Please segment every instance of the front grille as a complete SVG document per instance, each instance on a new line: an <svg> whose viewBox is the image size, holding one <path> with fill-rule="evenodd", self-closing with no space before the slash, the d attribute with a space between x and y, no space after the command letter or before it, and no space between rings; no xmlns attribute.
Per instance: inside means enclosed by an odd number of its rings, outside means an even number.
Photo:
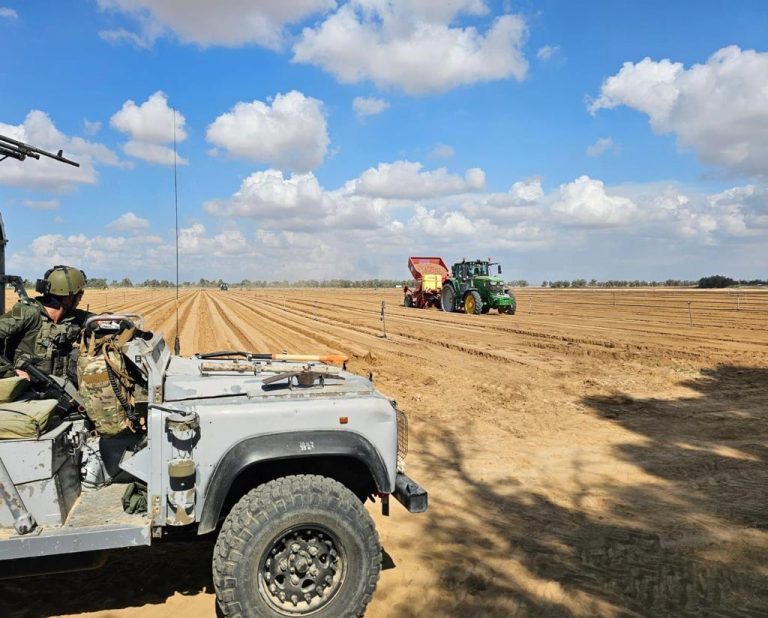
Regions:
<svg viewBox="0 0 768 618"><path fill-rule="evenodd" d="M397 426L397 465L398 471L403 472L405 468L405 460L408 450L408 420L406 414L400 410L396 410Z"/></svg>

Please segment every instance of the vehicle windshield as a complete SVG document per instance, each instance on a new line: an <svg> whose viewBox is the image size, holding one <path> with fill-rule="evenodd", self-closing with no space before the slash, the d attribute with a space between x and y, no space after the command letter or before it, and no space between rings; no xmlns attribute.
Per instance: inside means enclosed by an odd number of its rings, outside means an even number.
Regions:
<svg viewBox="0 0 768 618"><path fill-rule="evenodd" d="M488 276L488 263L481 262L473 265L470 269L470 273L475 276Z"/></svg>

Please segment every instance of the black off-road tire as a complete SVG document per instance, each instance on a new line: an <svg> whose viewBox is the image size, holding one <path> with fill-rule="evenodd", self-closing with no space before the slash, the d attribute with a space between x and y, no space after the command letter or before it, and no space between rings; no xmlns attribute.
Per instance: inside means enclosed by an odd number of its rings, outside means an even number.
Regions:
<svg viewBox="0 0 768 618"><path fill-rule="evenodd" d="M455 307L455 300L456 294L454 289L452 285L448 284L442 287L440 298L440 305L442 310L446 312L453 312Z"/></svg>
<svg viewBox="0 0 768 618"><path fill-rule="evenodd" d="M218 604L225 616L239 618L302 616L311 614L312 618L361 617L374 593L381 569L381 551L377 532L370 516L355 494L334 479L313 475L297 475L277 479L250 491L232 508L223 525L215 546L213 561L213 576ZM282 600L279 596L281 592L290 595L298 591L307 596L294 605L289 596Z"/></svg>
<svg viewBox="0 0 768 618"><path fill-rule="evenodd" d="M404 298L404 306L410 309L413 305L413 298L411 294L406 294Z"/></svg>

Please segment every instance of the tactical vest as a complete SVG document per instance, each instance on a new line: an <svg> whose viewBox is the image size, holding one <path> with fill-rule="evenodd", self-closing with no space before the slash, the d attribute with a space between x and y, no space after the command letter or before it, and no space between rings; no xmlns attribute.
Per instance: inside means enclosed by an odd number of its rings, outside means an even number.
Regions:
<svg viewBox="0 0 768 618"><path fill-rule="evenodd" d="M13 368L20 368L23 363L31 358L39 358L39 368L47 373L61 377L76 378L75 363L76 359L72 358L73 354L77 349L74 344L78 340L82 324L88 313L78 310L65 316L61 323L55 324L48 316L44 306L36 300L25 299L16 303L10 312L2 316L2 319L18 320L25 327L4 340L4 354L13 364Z"/></svg>
<svg viewBox="0 0 768 618"><path fill-rule="evenodd" d="M49 374L61 377L67 377L72 371L70 365L72 353L75 348L73 344L78 339L81 328L73 323L55 323L50 320L42 318L41 327L35 342L35 356L42 359L38 365L39 368Z"/></svg>

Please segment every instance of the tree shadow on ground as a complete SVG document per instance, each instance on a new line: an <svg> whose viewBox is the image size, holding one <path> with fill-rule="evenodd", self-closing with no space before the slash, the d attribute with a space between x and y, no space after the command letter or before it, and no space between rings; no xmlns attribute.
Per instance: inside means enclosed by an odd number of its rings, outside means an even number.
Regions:
<svg viewBox="0 0 768 618"><path fill-rule="evenodd" d="M767 370L723 366L685 384L701 394L688 400L637 400L622 394L584 399L597 415L644 437L615 447L616 460L636 465L649 473L647 483L600 485L588 479L567 499L554 500L523 486L513 473L489 483L471 472L459 437L442 429L428 439L425 457L430 474L429 487L458 482L463 492L452 502L435 496L425 526L430 540L422 558L439 574L437 591L398 614L405 616L430 615L441 598L440 616L768 616L768 518L766 444L768 433ZM605 498L600 509L581 508L579 495L598 492Z"/></svg>
<svg viewBox="0 0 768 618"><path fill-rule="evenodd" d="M629 463L647 473L648 482L609 485L580 474L578 461L573 464L578 482L569 496L550 497L526 487L513 471L503 471L487 481L471 457L462 433L442 427L425 430L420 440L421 460L431 472L424 482L430 492L430 509L425 515L420 567L428 569L435 583L392 608L392 615L465 617L502 616L768 616L768 448L768 370L723 366L682 383L698 394L685 400L637 399L623 393L583 399L596 416L633 432L636 439L614 447L616 462ZM30 618L164 603L174 593L193 594L213 591L210 572L212 541L160 545L114 553L106 567L96 571L0 582L0 602L6 608L0 615ZM598 493L605 497L600 509L588 508L586 497Z"/></svg>

